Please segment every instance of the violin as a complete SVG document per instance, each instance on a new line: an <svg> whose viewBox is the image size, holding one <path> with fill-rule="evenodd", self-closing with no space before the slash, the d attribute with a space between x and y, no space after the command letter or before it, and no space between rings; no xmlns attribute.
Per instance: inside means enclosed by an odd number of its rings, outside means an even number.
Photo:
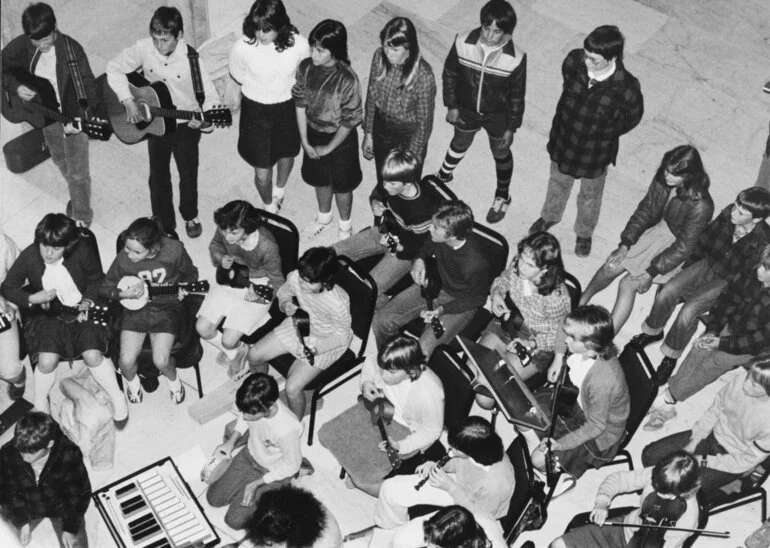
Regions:
<svg viewBox="0 0 770 548"><path fill-rule="evenodd" d="M687 509L687 503L682 497L666 498L662 497L656 491L647 495L641 505L639 516L643 524L653 527L643 527L636 531L628 544L628 548L662 548L665 542L664 537L667 531L667 527L675 526Z"/></svg>

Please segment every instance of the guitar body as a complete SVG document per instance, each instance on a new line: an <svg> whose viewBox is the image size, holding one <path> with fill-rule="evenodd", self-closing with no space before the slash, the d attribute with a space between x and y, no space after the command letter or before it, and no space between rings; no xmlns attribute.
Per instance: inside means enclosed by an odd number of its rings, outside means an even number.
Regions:
<svg viewBox="0 0 770 548"><path fill-rule="evenodd" d="M114 132L121 141L127 144L133 144L141 140L147 135L163 136L177 129L175 118L156 117L150 112L152 108L158 108L175 109L167 86L161 82L155 82L151 83L135 71L127 75L129 82L129 88L143 116L143 121L136 124L129 123L126 118L126 111L107 81L106 74L99 77L107 115Z"/></svg>
<svg viewBox="0 0 770 548"><path fill-rule="evenodd" d="M14 93L3 91L2 96L2 102L0 106L3 116L11 123L29 122L34 128L42 128L56 121L46 117L44 113L36 109L29 103L36 103L53 110L58 110L59 106L54 88L47 79L35 76L22 68L10 68L3 71L4 75L8 74L13 76L23 85L37 91L37 95L29 102L24 101Z"/></svg>
<svg viewBox="0 0 770 548"><path fill-rule="evenodd" d="M122 291L127 289L139 283L143 283L145 286L145 290L141 297L132 299L122 299L120 302L122 306L129 310L138 310L144 307L149 301L149 291L146 282L135 276L125 276L117 283L117 288Z"/></svg>

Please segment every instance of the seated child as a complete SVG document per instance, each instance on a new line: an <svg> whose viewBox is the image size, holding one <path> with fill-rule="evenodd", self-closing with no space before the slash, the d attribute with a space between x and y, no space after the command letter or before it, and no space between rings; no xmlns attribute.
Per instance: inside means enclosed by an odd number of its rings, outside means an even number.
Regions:
<svg viewBox="0 0 770 548"><path fill-rule="evenodd" d="M285 548L340 548L344 541L337 521L328 508L309 491L290 484L286 484L264 493L260 499L253 514L246 525L247 535L241 542L223 548L255 548L271 546L285 546Z"/></svg>
<svg viewBox="0 0 770 548"><path fill-rule="evenodd" d="M570 379L579 391L579 397L567 417L558 417L550 448L562 469L575 478L580 478L589 467L597 468L614 458L625 431L625 426L630 410L630 399L629 390L617 355L618 351L613 342L615 332L610 313L604 308L591 305L578 307L567 315L564 322L567 348L571 354L566 361ZM533 465L540 471L546 471L546 457L547 439L543 438L532 454ZM549 370L549 381L556 382L562 366L562 360L558 359ZM532 431L525 431L525 437L529 437Z"/></svg>
<svg viewBox="0 0 770 548"><path fill-rule="evenodd" d="M23 546L29 545L31 533L44 518L50 518L61 545L70 548L88 548L84 517L91 499L91 486L81 450L65 436L57 423L47 414L35 411L23 416L16 425L13 439L0 449L0 508L4 517L18 530L20 542Z"/></svg>
<svg viewBox="0 0 770 548"><path fill-rule="evenodd" d="M439 207L433 217L430 229L431 240L424 244L413 263L411 273L414 283L395 297L375 313L372 328L378 347L412 320L421 317L427 322L419 341L424 353L429 358L436 346L452 340L472 318L478 308L484 304L490 285L489 266L473 233L473 213L468 205L460 201L453 201ZM428 284L426 261L435 256L437 275L440 279L441 289L436 298L434 310L428 310L426 300L421 295L421 287ZM430 325L432 318L438 318L444 327L444 334L438 339Z"/></svg>
<svg viewBox="0 0 770 548"><path fill-rule="evenodd" d="M547 371L553 361L557 339L564 319L571 309L570 295L564 283L564 268L558 240L548 232L537 232L529 235L519 242L517 255L506 270L493 282L490 294L492 312L501 319L490 322L479 343L494 350L503 356L509 355L509 361L523 380L528 379L537 373ZM532 357L532 365L524 368L516 357L515 342L524 346ZM510 314L520 312L522 323L517 329ZM510 311L505 301L507 295L518 310Z"/></svg>
<svg viewBox="0 0 770 548"><path fill-rule="evenodd" d="M111 334L107 327L86 320L87 311L94 303L104 276L97 252L81 235L75 221L63 214L50 213L44 216L35 229L35 242L23 250L11 267L0 289L5 298L25 312L24 337L32 363L37 362L33 377L35 388L34 404L38 411L49 411L48 395L56 381L56 369L60 361L82 359L97 382L111 398L113 406L113 419L120 423L128 418L128 410L125 398L117 383L114 364L106 355Z"/></svg>
<svg viewBox="0 0 770 548"><path fill-rule="evenodd" d="M214 218L218 228L209 245L209 251L214 268L231 269L235 264L248 267L248 281L253 284L268 285L276 292L284 282L278 245L270 231L264 227L259 210L246 201L234 200L215 211ZM201 337L220 350L217 362L227 367L231 378L242 368L248 348L240 339L245 334L251 334L267 320L271 301L267 301L255 293L251 287L233 287L226 285L214 285L205 298L198 313L196 328ZM217 328L224 318L221 335Z"/></svg>
<svg viewBox="0 0 770 548"><path fill-rule="evenodd" d="M642 452L642 462L646 467L669 452L682 449L696 455L700 462L702 489L706 495L748 473L770 456L770 423L766 420L770 409L770 357L766 355L751 360L747 366L749 372L737 374L720 390L711 406L701 418L688 430L667 436L648 445Z"/></svg>
<svg viewBox="0 0 770 548"><path fill-rule="evenodd" d="M462 506L453 505L441 509L433 514L423 523L424 541L425 545L440 548L507 548L508 546L498 527L491 527L495 523L484 519L475 519L472 513ZM406 548L393 543L393 548Z"/></svg>
<svg viewBox="0 0 770 548"><path fill-rule="evenodd" d="M290 353L296 358L289 371L285 387L289 408L301 419L304 414L306 400L304 392L305 386L340 357L349 347L353 337L349 297L341 287L335 285L333 280L338 267L337 255L332 248L315 247L307 250L299 259L298 269L288 274L286 282L277 293L279 308L288 316L282 323L251 347L247 356L251 368L266 371L269 361L284 354ZM310 335L305 338L305 344L312 352L313 360L311 364L299 339L292 317L299 307L308 313L310 324Z"/></svg>
<svg viewBox="0 0 770 548"><path fill-rule="evenodd" d="M494 520L505 516L515 487L515 476L513 466L504 450L502 441L486 419L472 416L450 430L448 436L451 459L443 468L438 467L436 462L427 462L419 467L416 474L395 476L384 481L375 507L374 521L377 526L386 529L397 529L392 544L405 547L410 546L417 547L422 545L425 516L409 521L408 507L424 504L438 506L461 505L471 511L474 516ZM418 491L414 487L424 478L429 479Z"/></svg>
<svg viewBox="0 0 770 548"><path fill-rule="evenodd" d="M338 254L346 256L355 261L375 255L384 255L370 273L378 288L378 308L388 302L385 293L405 275L410 271L413 261L422 247L430 238L429 230L432 217L444 199L425 179L419 181L420 163L414 154L406 150L394 149L385 158L382 169L383 185L375 187L370 196L371 207L375 218L375 224L333 245ZM386 235L383 230L398 242L394 253L388 252ZM383 224L381 220L386 211L393 221Z"/></svg>
<svg viewBox="0 0 770 548"><path fill-rule="evenodd" d="M26 383L26 372L19 358L19 327L18 308L13 304L7 301L4 297L0 296L0 379L7 384L9 397L14 400L21 398L24 394ZM20 251L15 242L0 229L0 285L3 281L10 267L18 256ZM2 325L7 325L7 329L2 330Z"/></svg>
<svg viewBox="0 0 770 548"><path fill-rule="evenodd" d="M692 455L683 451L677 451L664 456L652 467L624 472L615 472L606 477L599 486L594 507L589 517L593 523L572 530L557 538L550 544L550 548L582 548L587 546L603 548L626 548L636 534L644 531L640 529L606 525L609 507L612 501L617 495L641 490L640 506L623 517L622 522L626 524L638 524L646 522L645 504L651 504L656 496L666 500L676 499L682 515L671 525L682 528L698 528L699 512L696 495L700 487L698 463ZM667 531L663 537L666 548L680 548L691 533L680 531Z"/></svg>
<svg viewBox="0 0 770 548"><path fill-rule="evenodd" d="M152 218L138 218L123 232L124 248L117 255L107 273L101 292L103 296L115 300L142 298L148 290L145 284L174 284L192 282L198 280L198 272L182 243L165 235L162 225ZM155 296L141 308L137 310L123 309L120 325L120 346L119 367L126 381L128 398L131 403L140 403L144 397L137 371L137 361L147 335L151 338L153 363L166 378L172 401L179 405L185 398L185 390L177 374L174 362L170 359L171 349L178 333L182 311L181 300L186 293L181 288L178 294ZM125 276L136 276L140 281L125 289L118 289L117 284Z"/></svg>
<svg viewBox="0 0 770 548"><path fill-rule="evenodd" d="M215 452L230 458L238 440L248 430L249 436L246 447L233 458L225 474L211 485L207 492L207 502L214 507L229 505L224 521L230 528L241 529L249 522L262 495L268 491L289 483L299 472L302 460L301 447L302 425L293 413L278 399L279 393L276 381L267 374L255 373L247 377L236 393L235 404L239 417L234 431L227 441L216 448Z"/></svg>

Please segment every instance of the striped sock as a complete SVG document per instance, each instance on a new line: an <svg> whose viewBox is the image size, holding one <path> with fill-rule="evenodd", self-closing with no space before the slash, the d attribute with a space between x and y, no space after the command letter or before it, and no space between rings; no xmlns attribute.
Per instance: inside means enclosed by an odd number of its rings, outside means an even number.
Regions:
<svg viewBox="0 0 770 548"><path fill-rule="evenodd" d="M453 172L456 167L464 157L467 149L462 151L455 149L451 144L446 154L438 175L440 179L445 180L450 178Z"/></svg>
<svg viewBox="0 0 770 548"><path fill-rule="evenodd" d="M509 191L513 170L513 159L512 154L509 150L504 158L495 157L497 181L497 186L495 196L500 197L505 199L509 198Z"/></svg>

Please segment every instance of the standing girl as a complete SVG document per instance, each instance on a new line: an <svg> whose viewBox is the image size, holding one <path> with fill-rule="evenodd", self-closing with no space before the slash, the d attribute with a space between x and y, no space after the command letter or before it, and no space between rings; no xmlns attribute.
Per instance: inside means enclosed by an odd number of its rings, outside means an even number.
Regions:
<svg viewBox="0 0 770 548"><path fill-rule="evenodd" d="M302 176L304 181L315 188L319 211L315 221L304 233L312 239L330 225L332 217L331 208L334 195L339 215L339 239L349 238L352 230L350 219L354 189L360 184L362 177L359 158L356 126L362 122L363 114L360 86L357 76L350 66L347 47L347 33L343 23L327 19L318 24L310 33L311 57L301 62L292 94L296 103L296 113L302 147L305 151L302 168Z"/></svg>
<svg viewBox="0 0 770 548"><path fill-rule="evenodd" d="M231 75L242 87L242 95L238 149L240 156L255 169L255 184L267 211L277 213L281 206L287 181L300 146L294 102L291 92L296 80L296 72L301 61L309 56L309 43L291 23L281 0L256 0L243 22L243 38L237 41L230 54L229 67ZM276 166L276 185L272 184L273 166Z"/></svg>
<svg viewBox="0 0 770 548"><path fill-rule="evenodd" d="M166 236L160 223L150 218L138 218L123 232L124 248L119 252L108 271L101 292L103 296L116 300L142 298L148 290L145 284L176 284L197 281L198 272L182 243ZM172 400L177 404L185 400L185 392L170 355L181 322L182 306L180 301L184 294L182 290L177 294L156 296L137 310L124 309L121 320L119 367L127 382L128 399L132 403L140 403L144 397L137 371L137 359L142 349L146 335L150 336L153 362L167 380ZM140 281L124 289L118 287L119 281L126 276L138 277Z"/></svg>
<svg viewBox="0 0 770 548"><path fill-rule="evenodd" d="M392 149L402 147L407 149L418 158L421 166L424 161L429 137L432 130L435 103L436 85L431 66L421 57L414 24L408 18L396 17L387 23L380 33L381 47L376 50L373 56L367 92L364 127L365 134L362 147L364 157L368 160L375 159L375 164L378 190L382 187L381 169L385 158Z"/></svg>

